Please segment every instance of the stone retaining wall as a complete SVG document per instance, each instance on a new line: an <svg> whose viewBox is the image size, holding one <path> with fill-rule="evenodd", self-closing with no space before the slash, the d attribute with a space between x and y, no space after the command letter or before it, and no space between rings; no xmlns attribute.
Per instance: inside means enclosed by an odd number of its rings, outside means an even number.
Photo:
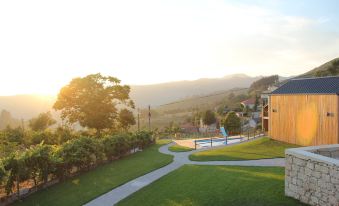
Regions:
<svg viewBox="0 0 339 206"><path fill-rule="evenodd" d="M311 147L295 148L286 150L285 185L285 195L299 200L304 203L312 205L319 205L324 206L328 205L339 206L339 160L337 159L339 155L339 145L327 145L325 146Z"/></svg>

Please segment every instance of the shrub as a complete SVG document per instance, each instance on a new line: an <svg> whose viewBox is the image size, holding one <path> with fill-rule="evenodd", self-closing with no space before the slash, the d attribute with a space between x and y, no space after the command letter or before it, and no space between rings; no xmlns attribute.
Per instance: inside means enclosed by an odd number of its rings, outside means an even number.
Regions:
<svg viewBox="0 0 339 206"><path fill-rule="evenodd" d="M141 149L143 149L150 145L150 144L154 143L154 140L151 132L145 131L140 131L133 134L133 135L135 139L136 143L137 141L137 146Z"/></svg>

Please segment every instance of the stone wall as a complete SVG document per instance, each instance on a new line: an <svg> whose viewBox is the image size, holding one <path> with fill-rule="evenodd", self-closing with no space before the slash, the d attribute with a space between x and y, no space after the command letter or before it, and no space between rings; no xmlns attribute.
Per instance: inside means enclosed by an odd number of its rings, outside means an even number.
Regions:
<svg viewBox="0 0 339 206"><path fill-rule="evenodd" d="M339 145L327 145L329 146L309 147L290 149L286 150L285 185L285 195L299 200L304 203L312 205L319 205L324 206L328 205L339 206L339 160L334 159L338 157ZM319 154L327 154L325 156Z"/></svg>

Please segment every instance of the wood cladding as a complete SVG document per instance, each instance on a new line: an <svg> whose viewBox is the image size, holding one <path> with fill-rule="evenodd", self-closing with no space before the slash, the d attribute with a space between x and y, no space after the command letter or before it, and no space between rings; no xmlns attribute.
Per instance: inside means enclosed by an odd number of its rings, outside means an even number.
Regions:
<svg viewBox="0 0 339 206"><path fill-rule="evenodd" d="M338 139L339 135L338 131L339 127L338 118L338 112L339 108L338 101L338 95L311 95L306 94L300 95L294 95L274 95L270 96L269 111L269 134L273 139L299 145L305 146L329 144L339 144Z"/></svg>

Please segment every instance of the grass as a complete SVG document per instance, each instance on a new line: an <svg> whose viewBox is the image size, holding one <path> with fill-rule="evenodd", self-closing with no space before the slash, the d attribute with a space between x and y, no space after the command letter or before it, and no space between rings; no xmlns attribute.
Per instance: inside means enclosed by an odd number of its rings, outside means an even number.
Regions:
<svg viewBox="0 0 339 206"><path fill-rule="evenodd" d="M298 201L284 196L284 168L280 167L250 167L228 166L208 166L186 165L167 175L150 185L137 192L118 203L118 206L128 206L132 205L145 206L200 206L204 205L223 206L237 206L241 205L252 206L275 206L290 205L288 206L304 205Z"/></svg>
<svg viewBox="0 0 339 206"><path fill-rule="evenodd" d="M17 206L29 206L33 205L37 206L40 205L57 206L61 205L65 206L72 205L82 205L108 191L129 181L166 165L173 161L173 156L162 154L158 152L158 148L163 144L169 143L169 141L160 140L157 144L150 147L141 152L131 155L127 157L99 167L93 170L46 189L38 192L15 204Z"/></svg>
<svg viewBox="0 0 339 206"><path fill-rule="evenodd" d="M194 149L187 147L176 144L175 144L169 147L169 149L170 151L175 152L184 152L191 151Z"/></svg>
<svg viewBox="0 0 339 206"><path fill-rule="evenodd" d="M284 152L286 148L299 147L296 145L276 141L266 137L249 142L243 143L237 145L216 149L205 151L200 152L190 155L189 159L196 161L217 161L248 160L263 159L272 158L281 158L285 156Z"/></svg>

